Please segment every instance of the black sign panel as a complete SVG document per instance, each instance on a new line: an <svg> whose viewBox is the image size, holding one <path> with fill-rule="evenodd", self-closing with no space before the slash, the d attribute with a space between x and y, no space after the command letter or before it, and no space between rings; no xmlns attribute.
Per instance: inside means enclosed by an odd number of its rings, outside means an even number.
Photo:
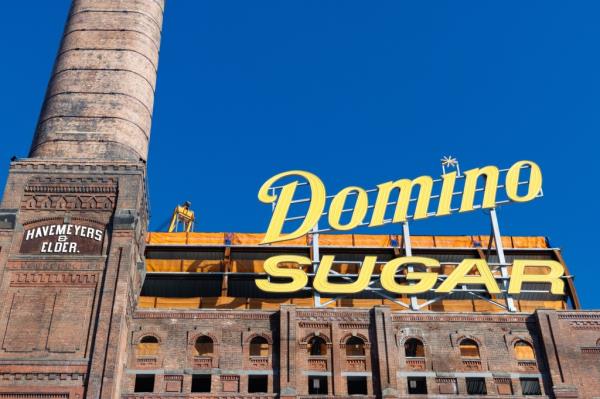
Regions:
<svg viewBox="0 0 600 399"><path fill-rule="evenodd" d="M21 253L30 254L67 255L72 254L95 255L101 254L105 230L86 225L78 224L63 223L61 224L51 224L40 226L32 227L25 230L21 246Z"/></svg>

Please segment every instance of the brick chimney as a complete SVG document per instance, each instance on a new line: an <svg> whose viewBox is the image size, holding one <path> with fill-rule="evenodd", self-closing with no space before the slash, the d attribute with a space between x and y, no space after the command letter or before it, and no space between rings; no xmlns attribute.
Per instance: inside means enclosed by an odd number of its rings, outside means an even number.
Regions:
<svg viewBox="0 0 600 399"><path fill-rule="evenodd" d="M70 12L30 152L30 158L55 158L134 161L146 160L150 133L164 4L164 0L74 0Z"/></svg>
<svg viewBox="0 0 600 399"><path fill-rule="evenodd" d="M149 138L163 13L164 0L73 0L68 19L28 158L12 160L0 209L0 356L1 363L0 397L25 397L83 399L118 399L131 378L124 369L129 351L129 319L134 312L145 274L144 250L147 222L146 164ZM43 231L56 231L35 241L31 232L39 228ZM36 378L8 380L6 375L19 376L25 373ZM80 233L84 231L96 233L96 238Z"/></svg>

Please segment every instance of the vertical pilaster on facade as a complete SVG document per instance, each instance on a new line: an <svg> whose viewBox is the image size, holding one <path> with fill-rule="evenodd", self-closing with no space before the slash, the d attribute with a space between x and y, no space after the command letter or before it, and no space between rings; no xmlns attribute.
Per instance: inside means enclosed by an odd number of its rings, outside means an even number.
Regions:
<svg viewBox="0 0 600 399"><path fill-rule="evenodd" d="M568 384L561 384L553 386L553 390L554 396L557 399L576 399L581 397L578 392L578 390L576 386Z"/></svg>
<svg viewBox="0 0 600 399"><path fill-rule="evenodd" d="M295 398L298 394L297 389L297 374L302 371L297 368L297 361L296 357L297 347L297 338L296 333L297 329L296 322L296 307L293 305L281 305L279 322L280 322L279 330L280 344L279 362L280 366L279 374L280 382L280 398L285 399Z"/></svg>
<svg viewBox="0 0 600 399"><path fill-rule="evenodd" d="M1 288L5 274L5 267L7 263L8 255L10 251L10 247L13 240L13 236L16 222L16 218L17 210L4 210L0 209L0 286Z"/></svg>
<svg viewBox="0 0 600 399"><path fill-rule="evenodd" d="M397 358L398 360L397 346L394 341L394 336L392 326L391 312L388 306L377 306L373 309L376 343L375 341L376 358L377 362L376 365L380 383L381 393L382 398L388 398L397 397L398 394L397 389Z"/></svg>
<svg viewBox="0 0 600 399"><path fill-rule="evenodd" d="M109 335L112 329L113 314L114 310L113 306L117 300L117 286L120 269L123 265L123 247L115 246L109 255L110 259L107 269L104 276L104 282L101 288L101 301L99 305L99 315L94 337L94 343L86 397L91 398L98 398L105 397L105 391L112 395L114 388L113 384L105 384L105 373L113 374L106 368L113 368L109 365L106 367L110 341L115 339ZM108 381L113 378L109 375L106 375Z"/></svg>
<svg viewBox="0 0 600 399"><path fill-rule="evenodd" d="M343 365L342 352L340 346L340 342L342 338L342 334L337 323L331 323L330 332L332 342L331 359L331 373L332 395L345 395L346 393L341 375L343 370L342 363Z"/></svg>
<svg viewBox="0 0 600 399"><path fill-rule="evenodd" d="M574 358L572 351L578 349L578 345L574 345L571 340L565 340L565 336L570 337L569 331L562 331L557 312L550 310L538 310L536 313L541 339L543 343L549 368L549 373L553 392L556 398L579 398L578 390L576 386L577 382L572 373L573 371L568 362Z"/></svg>

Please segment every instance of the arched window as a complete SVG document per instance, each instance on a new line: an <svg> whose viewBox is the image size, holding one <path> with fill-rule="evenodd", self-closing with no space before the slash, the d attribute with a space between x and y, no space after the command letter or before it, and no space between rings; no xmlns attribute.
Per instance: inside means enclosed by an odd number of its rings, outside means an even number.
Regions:
<svg viewBox="0 0 600 399"><path fill-rule="evenodd" d="M308 342L307 348L310 356L323 356L327 354L327 346L325 340L320 337L316 336L311 338Z"/></svg>
<svg viewBox="0 0 600 399"><path fill-rule="evenodd" d="M535 354L533 346L529 343L523 340L518 340L514 345L515 353L517 360L535 360Z"/></svg>
<svg viewBox="0 0 600 399"><path fill-rule="evenodd" d="M138 356L150 356L158 354L159 348L159 342L157 338L148 334L147 336L142 337L136 347Z"/></svg>
<svg viewBox="0 0 600 399"><path fill-rule="evenodd" d="M213 341L210 337L206 336L201 336L196 339L194 346L194 351L196 356L212 356L214 349L213 345Z"/></svg>
<svg viewBox="0 0 600 399"><path fill-rule="evenodd" d="M253 338L250 342L250 356L267 357L269 354L269 345L267 340L264 337L258 336Z"/></svg>
<svg viewBox="0 0 600 399"><path fill-rule="evenodd" d="M424 345L420 340L415 338L411 338L406 341L404 345L405 351L405 355L407 358L424 357Z"/></svg>
<svg viewBox="0 0 600 399"><path fill-rule="evenodd" d="M470 339L463 339L460 343L460 349L461 357L466 358L480 358L479 346L474 340Z"/></svg>
<svg viewBox="0 0 600 399"><path fill-rule="evenodd" d="M346 356L365 356L365 346L364 342L361 338L352 336L346 342Z"/></svg>

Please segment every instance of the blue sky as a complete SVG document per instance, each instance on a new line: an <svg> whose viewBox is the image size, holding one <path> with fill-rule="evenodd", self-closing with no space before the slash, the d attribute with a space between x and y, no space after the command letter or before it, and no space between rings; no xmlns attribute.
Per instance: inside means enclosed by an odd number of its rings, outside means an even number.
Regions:
<svg viewBox="0 0 600 399"><path fill-rule="evenodd" d="M598 132L600 128L600 60L597 43L600 32L598 2L527 1L523 2L440 1L436 2L364 1L284 1L179 0L167 2L149 161L152 228L162 226L176 204L190 199L198 216L197 231L265 231L269 218L269 207L257 202L257 189L270 176L288 169L304 169L318 174L332 193L350 184L368 187L393 179L440 173L439 158L449 154L458 158L463 169L488 165L509 166L519 159L533 159L543 170L545 197L530 203L511 205L500 209L500 226L505 235L547 235L554 246L562 247L585 308L600 308L596 267L596 214ZM70 2L64 0L48 2L7 2L3 7L1 74L3 94L0 98L3 143L0 154L6 172L11 155L26 157ZM488 234L489 228L486 216L475 213L412 223L412 234ZM375 232L398 233L401 228L393 226Z"/></svg>

